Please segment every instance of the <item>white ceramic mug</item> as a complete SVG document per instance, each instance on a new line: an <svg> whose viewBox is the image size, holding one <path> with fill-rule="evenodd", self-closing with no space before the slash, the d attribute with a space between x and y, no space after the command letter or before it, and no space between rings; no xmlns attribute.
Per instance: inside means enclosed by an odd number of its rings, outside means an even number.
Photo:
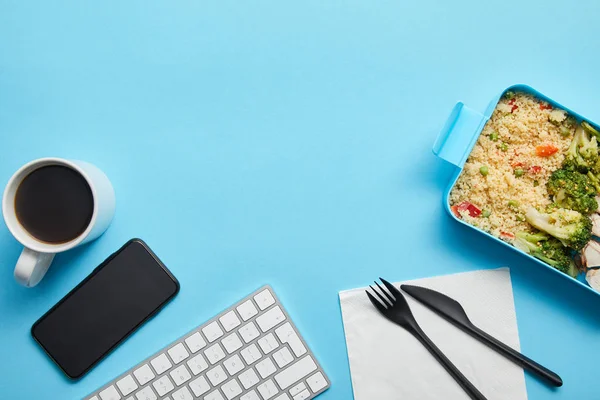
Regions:
<svg viewBox="0 0 600 400"><path fill-rule="evenodd" d="M57 158L42 158L30 162L19 169L10 179L5 189L2 204L2 210L5 222L12 235L25 247L22 252L17 262L14 273L15 279L21 284L27 287L33 287L43 278L56 253L64 252L99 237L108 227L113 217L115 208L115 196L113 188L107 176L95 166L87 162ZM31 173L39 168L53 165L57 165L67 167L79 173L87 182L91 190L93 198L93 213L89 224L83 233L77 237L65 243L49 243L41 241L30 234L19 222L15 210L15 195L22 181Z"/></svg>

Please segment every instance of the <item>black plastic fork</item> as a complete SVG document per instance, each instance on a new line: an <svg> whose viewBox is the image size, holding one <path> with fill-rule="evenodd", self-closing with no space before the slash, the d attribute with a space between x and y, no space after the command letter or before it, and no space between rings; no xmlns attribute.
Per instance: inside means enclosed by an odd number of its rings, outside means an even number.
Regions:
<svg viewBox="0 0 600 400"><path fill-rule="evenodd" d="M485 396L473 385L425 334L416 321L403 294L389 282L381 278L379 278L384 285L389 291L389 293L375 281L379 291L371 286L369 286L374 293L379 299L378 301L367 289L366 292L371 302L384 317L404 328L423 344L425 347L473 400L487 400Z"/></svg>

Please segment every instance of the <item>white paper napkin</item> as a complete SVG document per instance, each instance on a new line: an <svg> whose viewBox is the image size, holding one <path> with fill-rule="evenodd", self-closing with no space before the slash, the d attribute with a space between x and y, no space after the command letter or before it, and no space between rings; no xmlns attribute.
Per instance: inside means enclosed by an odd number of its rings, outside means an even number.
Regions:
<svg viewBox="0 0 600 400"><path fill-rule="evenodd" d="M461 400L470 399L466 394L443 368L411 334L381 316L368 300L363 288L339 292L355 400L424 400L428 399ZM416 320L427 335L473 384L490 400L527 400L527 395L523 370L486 346L449 323L405 294ZM474 324L513 348L520 350L517 324L509 268L493 270L484 270L423 279L407 282L439 291L457 300L463 307Z"/></svg>

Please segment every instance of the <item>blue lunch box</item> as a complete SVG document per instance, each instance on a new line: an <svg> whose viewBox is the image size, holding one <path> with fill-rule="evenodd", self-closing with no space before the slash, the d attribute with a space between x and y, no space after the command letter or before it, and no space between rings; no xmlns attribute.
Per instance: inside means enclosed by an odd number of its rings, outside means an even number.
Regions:
<svg viewBox="0 0 600 400"><path fill-rule="evenodd" d="M489 104L483 114L467 107L462 102L458 102L452 110L443 128L434 143L433 152L436 156L456 166L455 172L443 196L444 206L449 215L460 223L478 231L492 239L529 258L539 264L572 281L600 296L600 293L588 285L583 274L579 274L578 280L561 272L540 260L522 251L510 244L456 217L450 207L450 194L460 175L465 164L485 125L491 116L502 96L508 91L528 93L548 103L556 108L563 109L580 122L585 120L597 129L599 125L592 122L566 107L544 95L531 87L523 84L518 84L507 88L494 98Z"/></svg>

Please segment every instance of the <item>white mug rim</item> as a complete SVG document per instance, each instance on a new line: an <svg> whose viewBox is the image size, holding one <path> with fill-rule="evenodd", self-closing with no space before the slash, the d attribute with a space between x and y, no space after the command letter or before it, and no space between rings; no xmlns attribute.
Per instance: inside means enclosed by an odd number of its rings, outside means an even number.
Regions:
<svg viewBox="0 0 600 400"><path fill-rule="evenodd" d="M59 253L72 249L84 241L94 227L98 213L97 194L95 186L87 173L74 162L66 159L54 157L47 157L30 161L17 170L9 180L5 188L2 201L2 210L5 222L12 235L24 246L32 250L42 253ZM93 211L91 219L86 228L79 236L67 242L55 244L44 242L36 238L32 235L19 223L14 205L14 195L9 195L10 189L14 187L14 194L24 178L34 171L42 167L50 165L58 165L67 167L79 173L86 181L92 192L93 204ZM7 218L10 213L15 218Z"/></svg>

